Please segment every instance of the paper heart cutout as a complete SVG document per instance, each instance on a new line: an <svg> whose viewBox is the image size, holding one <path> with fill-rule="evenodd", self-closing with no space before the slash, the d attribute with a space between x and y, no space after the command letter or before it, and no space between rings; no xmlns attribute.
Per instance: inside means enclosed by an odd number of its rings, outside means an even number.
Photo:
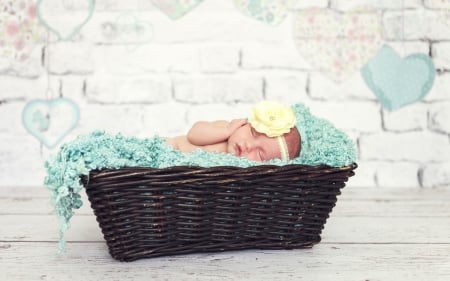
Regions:
<svg viewBox="0 0 450 281"><path fill-rule="evenodd" d="M295 1L291 0L234 0L235 5L242 13L255 19L272 25L278 25L284 20L288 13L289 9Z"/></svg>
<svg viewBox="0 0 450 281"><path fill-rule="evenodd" d="M130 13L126 13L119 16L116 20L115 25L117 32L117 41L121 43L125 43L127 50L132 51L136 49L140 45L148 43L153 39L153 32L152 25L148 22L139 20L136 16Z"/></svg>
<svg viewBox="0 0 450 281"><path fill-rule="evenodd" d="M390 47L386 45L368 62L368 64L360 71L367 85L375 94L383 107L391 111L412 103L421 99L429 92L432 87L435 77L435 68L433 63L429 56L418 53L409 55L403 59Z"/></svg>
<svg viewBox="0 0 450 281"><path fill-rule="evenodd" d="M174 20L180 18L199 5L204 0L152 0L152 3L172 19Z"/></svg>
<svg viewBox="0 0 450 281"><path fill-rule="evenodd" d="M77 35L84 26L91 18L93 14L95 6L95 0L84 0L88 6L87 9L83 9L81 16L79 11L76 16L73 12L73 5L66 6L65 2L60 0L37 0L37 16L41 24L47 29L56 35L61 40L71 40L76 35ZM54 9L52 14L50 13L50 9ZM58 11L63 11L63 13L59 15ZM76 5L80 5L80 0ZM45 14L45 9L49 10ZM43 7L44 3L48 6ZM67 22L71 22L68 25ZM43 13L43 8L44 10L44 16Z"/></svg>
<svg viewBox="0 0 450 281"><path fill-rule="evenodd" d="M45 100L33 100L26 104L22 113L22 120L24 128L32 135L48 148L53 148L75 128L79 120L79 108L72 100L65 98L59 98L47 101Z"/></svg>
<svg viewBox="0 0 450 281"><path fill-rule="evenodd" d="M381 18L377 11L354 11L343 14L328 10L310 9L294 14L294 26L293 30L294 40L297 49L300 53L313 67L317 68L330 78L336 82L341 82L363 67L366 63L379 49L382 45L383 41Z"/></svg>
<svg viewBox="0 0 450 281"><path fill-rule="evenodd" d="M0 30L3 30L0 33L0 56L16 60L23 61L29 58L32 51L37 43L43 40L45 32L45 30L39 23L36 17L36 12L34 1L30 0L24 0L19 3L18 1L10 1L0 5Z"/></svg>

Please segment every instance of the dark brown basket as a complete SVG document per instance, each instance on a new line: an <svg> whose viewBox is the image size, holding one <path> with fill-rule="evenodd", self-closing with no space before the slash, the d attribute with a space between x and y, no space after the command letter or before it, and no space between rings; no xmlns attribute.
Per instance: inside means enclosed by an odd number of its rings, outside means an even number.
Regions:
<svg viewBox="0 0 450 281"><path fill-rule="evenodd" d="M340 192L348 178L353 175L356 163L348 166L337 168L322 166L289 165L283 166L256 166L248 168L228 167L217 167L209 168L178 166L163 169L149 168L123 168L116 170L107 169L91 172L89 177L84 182L90 202L106 240L111 256L120 261L131 261L142 258L198 252L211 252L244 249L282 249L309 248L320 241L320 234Z"/></svg>

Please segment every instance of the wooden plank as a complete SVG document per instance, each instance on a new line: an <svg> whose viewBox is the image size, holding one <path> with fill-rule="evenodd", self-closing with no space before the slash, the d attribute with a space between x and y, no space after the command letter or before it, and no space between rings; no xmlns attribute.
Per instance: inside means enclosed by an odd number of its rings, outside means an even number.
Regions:
<svg viewBox="0 0 450 281"><path fill-rule="evenodd" d="M346 187L342 189L342 193L339 197L339 200L376 200L381 201L385 200L392 201L411 201L443 200L447 199L450 200L450 188L420 188L416 187L402 188L378 188L356 187ZM0 186L0 198L14 198L31 197L50 198L50 190L42 186L35 186L31 187L27 186L19 186L15 187L7 186Z"/></svg>
<svg viewBox="0 0 450 281"><path fill-rule="evenodd" d="M399 193L392 191L385 194L374 193L373 190L366 190L360 189L356 192L350 193L345 193L339 197L337 204L333 211L333 216L352 216L385 217L450 217L450 191L436 189L436 190L431 189L426 191L419 189L412 189L408 191L404 197L399 196ZM0 187L0 215L23 214L42 214L46 215L53 212L50 202L50 195L49 190L33 188L34 192L29 195L25 195L26 188L19 188L20 191L17 196L9 189L3 190ZM84 203L81 209L76 211L77 214L92 214L89 201L86 194L82 192L82 199Z"/></svg>
<svg viewBox="0 0 450 281"><path fill-rule="evenodd" d="M34 197L18 197L16 198L0 198L0 215L15 215L13 214L22 215L46 215L50 214L54 212L53 207L50 202L50 198ZM83 198L83 206L79 209L74 211L78 214L93 214L90 204L88 200Z"/></svg>
<svg viewBox="0 0 450 281"><path fill-rule="evenodd" d="M67 254L58 257L52 244L42 243L0 243L0 280L53 280L57 281L72 280L96 281L101 280L250 280L371 280L406 280L411 281L422 280L447 281L450 274L450 245L431 244L407 245L386 245L320 244L311 249L286 251L267 251L255 250L173 256L141 260L129 263L117 262L109 256L104 245L97 243L82 243L72 244Z"/></svg>
<svg viewBox="0 0 450 281"><path fill-rule="evenodd" d="M338 200L336 207L333 210L332 216L337 216L341 217L346 216L388 217L450 217L450 200L443 199L427 200L407 200L403 201L399 200L374 200ZM53 213L53 207L51 206L49 198L39 198L28 197L24 198L0 198L0 215L11 215L15 214L26 215L47 215ZM75 210L76 214L83 214L81 215L93 214L89 201L86 198L83 205L79 210Z"/></svg>
<svg viewBox="0 0 450 281"><path fill-rule="evenodd" d="M414 217L375 217L371 218L363 217L331 217L325 226L322 236L324 242L337 243L450 243L449 233L450 229L449 219L445 217L413 218ZM56 217L51 215L46 216L16 215L4 215L0 217L0 224L3 226L0 230L0 241L57 241L58 237L58 223ZM67 241L103 241L102 235L94 216L75 216L72 222L72 226L68 231L66 237Z"/></svg>
<svg viewBox="0 0 450 281"><path fill-rule="evenodd" d="M0 198L18 198L16 197L22 198L33 197L50 198L51 191L48 189L42 186L0 186Z"/></svg>

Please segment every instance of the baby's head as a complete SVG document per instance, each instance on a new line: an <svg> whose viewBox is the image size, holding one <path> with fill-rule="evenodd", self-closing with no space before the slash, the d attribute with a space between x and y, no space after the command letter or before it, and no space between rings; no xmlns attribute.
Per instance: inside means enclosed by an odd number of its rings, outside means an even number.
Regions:
<svg viewBox="0 0 450 281"><path fill-rule="evenodd" d="M294 159L300 155L301 145L301 138L299 132L295 127L295 115L290 107L275 102L263 101L253 108L248 119L248 123L238 129L232 134L228 140L228 152L240 157L244 157L251 160L258 161L264 161L277 158L285 160Z"/></svg>

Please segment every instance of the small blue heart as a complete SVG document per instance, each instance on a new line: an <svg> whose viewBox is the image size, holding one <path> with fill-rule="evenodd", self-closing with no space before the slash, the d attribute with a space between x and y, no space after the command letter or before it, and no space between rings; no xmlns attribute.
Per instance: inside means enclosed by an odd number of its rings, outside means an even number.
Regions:
<svg viewBox="0 0 450 281"><path fill-rule="evenodd" d="M42 2L44 1L48 2L50 0L37 0L36 7L36 14L38 19L42 25L57 36L61 40L71 40L74 36L78 34L82 28L86 25L93 15L95 6L95 0L87 0L88 8L87 13L84 18L81 19L81 21L71 28L73 29L66 33L59 31L57 26L52 26L48 21L42 14ZM66 15L70 17L69 13ZM57 0L52 0L55 1Z"/></svg>
<svg viewBox="0 0 450 281"><path fill-rule="evenodd" d="M23 124L26 130L48 148L53 148L75 128L79 119L79 108L72 100L65 98L59 98L47 101L45 100L33 100L26 104L22 113L22 118Z"/></svg>
<svg viewBox="0 0 450 281"><path fill-rule="evenodd" d="M429 92L432 87L435 77L436 71L433 63L429 56L419 53L410 55L402 59L389 45L384 45L378 53L362 68L361 73L367 85L375 94L383 107L391 111L420 100Z"/></svg>

